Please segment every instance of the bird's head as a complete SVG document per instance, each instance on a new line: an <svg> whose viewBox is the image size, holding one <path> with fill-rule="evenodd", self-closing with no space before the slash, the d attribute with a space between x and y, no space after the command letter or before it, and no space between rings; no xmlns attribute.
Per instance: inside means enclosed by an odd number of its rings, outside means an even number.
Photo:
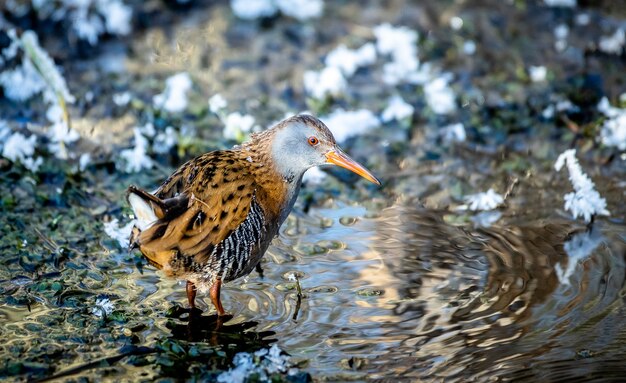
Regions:
<svg viewBox="0 0 626 383"><path fill-rule="evenodd" d="M363 166L349 157L338 145L333 135L327 126L321 120L309 115L297 115L280 122L275 128L275 133L271 143L271 153L277 169L283 176L289 178L293 175L299 177L308 169L315 166L331 164L341 166L380 186L380 181Z"/></svg>

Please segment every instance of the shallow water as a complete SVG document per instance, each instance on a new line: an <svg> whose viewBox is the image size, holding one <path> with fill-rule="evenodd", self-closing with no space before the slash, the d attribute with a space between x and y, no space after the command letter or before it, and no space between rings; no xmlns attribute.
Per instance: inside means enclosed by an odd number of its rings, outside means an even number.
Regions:
<svg viewBox="0 0 626 383"><path fill-rule="evenodd" d="M130 343L151 347L167 338L224 349L231 356L240 351L251 351L276 343L317 380L416 378L426 381L511 380L561 381L566 379L605 380L626 376L626 332L621 324L625 315L625 226L604 220L595 223L591 231L565 220L533 220L524 226L507 216L490 228L452 225L450 212L428 210L408 203L381 209L338 203L291 215L263 259L263 277L256 272L224 287L221 298L232 319L218 324L208 297L199 295L202 316L188 316L184 284L160 278L159 272L146 265L142 273L125 261L123 251L110 253L107 262L100 259L66 263L63 271L39 278L37 283L23 276L2 282L3 294L19 296L19 289L28 287L33 298L29 312L27 306L3 306L0 310L5 325L0 332L11 339L3 349L30 356L45 355L57 363L57 372L120 353L115 345L121 335L131 329ZM83 369L77 376L97 377L104 373L112 379L169 377L172 372L146 370L122 358L110 367ZM118 309L133 317L100 327L92 325L97 318L79 307L105 291ZM67 288L61 297L45 298L40 282L85 268L76 289ZM295 285L288 277L293 273L298 274L304 295L298 308ZM33 335L49 331L49 338L33 339ZM36 372L37 365L27 367Z"/></svg>
<svg viewBox="0 0 626 383"><path fill-rule="evenodd" d="M265 332L296 359L309 360L307 370L318 379L389 379L399 376L433 380L466 381L472 379L535 379L543 381L600 377L604 379L626 376L623 320L625 287L624 228L598 222L591 232L564 222L530 226L507 226L468 231L445 223L440 213L419 208L393 207L376 214L357 206L344 206L338 209L313 210L309 216L290 219L264 259L264 277L254 273L245 280L228 285L223 292L223 303L234 317L226 325L253 323L249 335ZM185 302L184 288L162 280L153 289L154 271L150 270L143 275L131 274L126 283L147 286L140 295L146 306L162 305L164 301ZM305 295L297 313L295 289L286 277L291 272L298 273ZM179 330L173 337L205 342L211 332L193 335ZM569 267L573 268L571 275L559 277Z"/></svg>

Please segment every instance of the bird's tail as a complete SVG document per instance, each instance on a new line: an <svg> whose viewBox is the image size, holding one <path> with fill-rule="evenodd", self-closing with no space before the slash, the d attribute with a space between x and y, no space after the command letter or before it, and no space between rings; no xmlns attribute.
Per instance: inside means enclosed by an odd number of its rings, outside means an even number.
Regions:
<svg viewBox="0 0 626 383"><path fill-rule="evenodd" d="M127 195L127 199L132 208L137 221L137 228L141 231L146 229L159 219L165 215L165 205L163 201L155 196L132 185L128 188Z"/></svg>
<svg viewBox="0 0 626 383"><path fill-rule="evenodd" d="M127 189L127 199L132 208L137 221L131 232L129 244L129 251L139 247L139 239L142 231L148 228L164 215L164 204L162 200L151 194L132 185Z"/></svg>

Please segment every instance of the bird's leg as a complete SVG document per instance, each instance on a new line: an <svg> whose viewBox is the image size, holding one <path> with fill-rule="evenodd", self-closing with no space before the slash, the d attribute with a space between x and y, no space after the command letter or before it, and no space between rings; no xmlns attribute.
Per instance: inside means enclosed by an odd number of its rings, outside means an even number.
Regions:
<svg viewBox="0 0 626 383"><path fill-rule="evenodd" d="M210 297L218 313L218 316L224 316L225 312L221 303L220 297L221 285L221 279L217 278L215 281L212 285L210 289Z"/></svg>
<svg viewBox="0 0 626 383"><path fill-rule="evenodd" d="M195 306L195 302L196 292L197 290L193 282L187 281L186 286L186 291L190 307L192 310L196 308Z"/></svg>
<svg viewBox="0 0 626 383"><path fill-rule="evenodd" d="M261 278L265 277L264 276L263 273L263 269L260 262L255 266L255 269Z"/></svg>

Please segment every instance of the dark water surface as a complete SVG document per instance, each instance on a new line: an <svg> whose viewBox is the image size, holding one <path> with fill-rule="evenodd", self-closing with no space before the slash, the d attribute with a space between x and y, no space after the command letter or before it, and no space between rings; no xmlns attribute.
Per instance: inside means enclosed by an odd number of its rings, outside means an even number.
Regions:
<svg viewBox="0 0 626 383"><path fill-rule="evenodd" d="M440 213L419 208L393 207L383 211L377 216L361 207L346 206L339 209L315 210L308 217L292 218L265 258L263 279L255 272L246 280L229 286L223 292L226 309L235 316L228 325L257 322L251 329L254 333L272 332L279 345L296 359L309 359L308 370L317 378L389 379L400 376L426 380L448 379L452 381L487 380L499 378L545 381L569 379L626 377L626 332L623 325L625 285L624 228L598 222L591 231L564 222L526 226L507 226L467 231L444 222ZM184 302L184 289L165 280L141 294L145 305L159 305L166 301ZM288 276L292 272L299 274L305 295L296 317L296 295ZM151 286L153 271L143 275L132 275L124 283ZM184 330L172 335L192 340Z"/></svg>
<svg viewBox="0 0 626 383"><path fill-rule="evenodd" d="M619 380L626 375L626 331L623 326L625 285L625 228L607 221L596 222L591 231L566 221L533 221L528 225L513 224L509 217L487 230L449 224L449 213L403 205L375 211L358 205L313 209L307 215L292 214L263 260L264 277L254 272L246 279L226 285L222 293L224 305L233 318L219 325L207 296L199 296L203 315L190 318L184 310L172 314L172 308L186 303L184 285L159 277L159 272L148 266L141 275L135 268L110 260L108 270L87 272L81 283L83 291L59 304L57 299L33 301L30 313L26 307L2 306L2 337L8 340L8 348L31 355L41 352L54 360L56 353L78 352L79 357L56 372L119 353L107 346L121 326L108 325L112 333L97 330L87 345L79 341L91 313L75 314L70 300L94 300L91 291L108 292L116 308L131 305L141 327L134 330L139 344L150 346L164 338L221 347L231 353L253 350L276 343L297 361L306 361L306 370L317 380L414 378L422 380L477 381L501 380L508 381ZM149 369L134 366L123 359L104 370L111 379L150 379L160 376ZM288 276L297 273L305 294L298 309L295 285ZM3 288L32 284L28 279L3 281ZM100 376L103 368L81 371L81 376ZM42 334L40 340L33 339L33 334ZM59 309L67 313L58 318Z"/></svg>
<svg viewBox="0 0 626 383"><path fill-rule="evenodd" d="M379 217L363 218L367 213L361 208L345 207L341 209L316 211L301 224L309 222L297 235L288 235L296 226L291 221L279 243L270 250L265 280L253 274L248 282L226 290L226 300L236 320L253 320L263 323L256 330L271 329L280 335L278 343L295 357L310 359L310 369L314 376L391 379L399 376L427 380L448 379L454 381L505 379L526 379L540 381L626 377L626 332L624 328L625 256L624 228L599 222L591 232L564 222L523 226L509 226L467 231L444 222L440 213L419 208L393 207L380 213ZM295 299L292 294L282 295L281 276L290 271L301 272L306 296L297 319L292 321ZM288 250L292 247L318 246L318 254L309 255ZM357 217L356 222L347 226L340 223L340 217ZM315 228L317 218L323 224L326 228Z"/></svg>

